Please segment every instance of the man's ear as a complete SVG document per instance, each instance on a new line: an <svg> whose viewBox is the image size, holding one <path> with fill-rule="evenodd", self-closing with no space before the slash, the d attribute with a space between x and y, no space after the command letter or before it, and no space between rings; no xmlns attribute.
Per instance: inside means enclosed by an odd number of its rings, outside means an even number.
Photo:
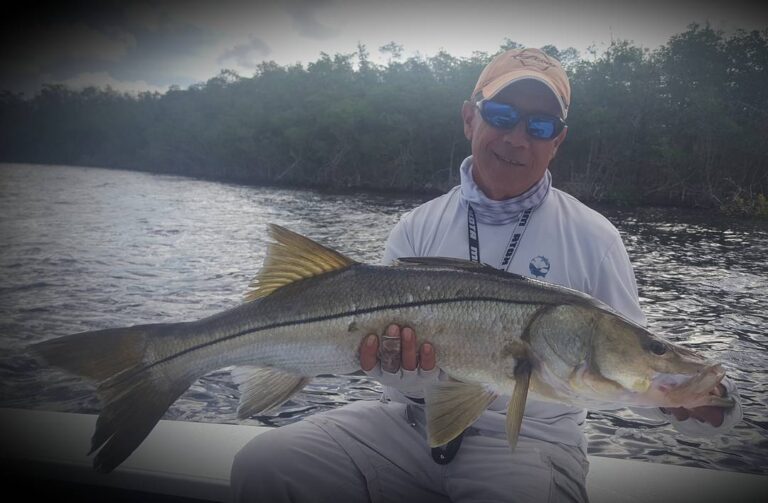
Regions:
<svg viewBox="0 0 768 503"><path fill-rule="evenodd" d="M464 133L466 138L471 141L473 128L472 127L472 122L475 116L476 108L473 103L465 100L462 106L461 112L463 123Z"/></svg>
<svg viewBox="0 0 768 503"><path fill-rule="evenodd" d="M568 130L568 126L566 125L558 136L554 140L554 148L550 160L554 159L557 153L559 147L565 139L567 135Z"/></svg>

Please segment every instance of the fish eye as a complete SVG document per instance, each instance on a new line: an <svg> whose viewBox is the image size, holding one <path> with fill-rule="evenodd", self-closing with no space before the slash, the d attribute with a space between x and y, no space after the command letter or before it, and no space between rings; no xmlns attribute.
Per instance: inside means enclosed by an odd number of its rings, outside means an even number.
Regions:
<svg viewBox="0 0 768 503"><path fill-rule="evenodd" d="M667 351L667 347L662 341L654 340L650 342L649 348L651 352L657 355L664 355Z"/></svg>

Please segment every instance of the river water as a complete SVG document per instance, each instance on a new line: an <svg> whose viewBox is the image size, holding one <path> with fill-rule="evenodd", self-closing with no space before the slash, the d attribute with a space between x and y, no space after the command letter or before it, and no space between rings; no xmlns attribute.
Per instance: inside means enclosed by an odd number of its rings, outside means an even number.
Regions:
<svg viewBox="0 0 768 503"><path fill-rule="evenodd" d="M94 413L100 408L89 383L40 366L25 350L27 344L75 332L128 325L197 319L237 305L263 260L266 222L276 223L323 242L356 259L374 263L380 260L386 236L401 214L425 199L365 194L328 194L314 191L251 187L135 172L89 168L0 164L0 406ZM651 421L626 412L590 412L587 428L591 454L744 472L768 474L768 352L768 223L715 218L699 212L670 209L600 209L622 233L637 274L642 305L652 330L724 363L730 377L739 385L745 420L726 435L711 440L691 439L677 434L668 424ZM235 413L239 394L226 369L200 379L170 409L165 418L205 422L283 425L314 413L357 400L379 398L379 384L365 378L320 377L273 415L238 421Z"/></svg>

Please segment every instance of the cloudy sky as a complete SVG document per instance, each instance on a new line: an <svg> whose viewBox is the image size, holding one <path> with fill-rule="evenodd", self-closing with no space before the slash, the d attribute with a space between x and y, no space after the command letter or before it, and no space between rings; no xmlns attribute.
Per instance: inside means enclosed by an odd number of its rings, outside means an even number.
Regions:
<svg viewBox="0 0 768 503"><path fill-rule="evenodd" d="M330 54L355 52L358 43L365 44L375 62L386 63L387 57L378 48L393 41L404 46L405 57L416 54L430 56L442 49L455 56L469 56L474 51L493 52L508 38L531 48L551 43L562 49L571 46L585 53L590 45L602 51L613 39L626 39L652 49L666 42L670 35L684 31L690 22L708 23L725 31L768 28L768 9L756 7L759 2L692 0L645 0L623 1L593 0L401 0L383 1L367 0L179 1L157 0L78 2L78 7L49 7L40 1L3 2L0 38L0 89L32 94L44 83L63 83L73 87L110 85L121 91L153 90L165 92L171 84L184 87L212 78L224 67L249 77L260 62L273 60L282 65L316 60L322 51Z"/></svg>

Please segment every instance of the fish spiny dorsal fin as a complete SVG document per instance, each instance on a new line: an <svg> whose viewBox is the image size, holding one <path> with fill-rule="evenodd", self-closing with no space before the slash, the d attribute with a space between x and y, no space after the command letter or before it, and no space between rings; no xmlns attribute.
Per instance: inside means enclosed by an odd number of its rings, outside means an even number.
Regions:
<svg viewBox="0 0 768 503"><path fill-rule="evenodd" d="M272 240L269 244L262 268L249 287L253 288L245 296L246 302L267 296L282 286L304 279L349 267L357 262L339 253L278 225L268 223L268 234Z"/></svg>

